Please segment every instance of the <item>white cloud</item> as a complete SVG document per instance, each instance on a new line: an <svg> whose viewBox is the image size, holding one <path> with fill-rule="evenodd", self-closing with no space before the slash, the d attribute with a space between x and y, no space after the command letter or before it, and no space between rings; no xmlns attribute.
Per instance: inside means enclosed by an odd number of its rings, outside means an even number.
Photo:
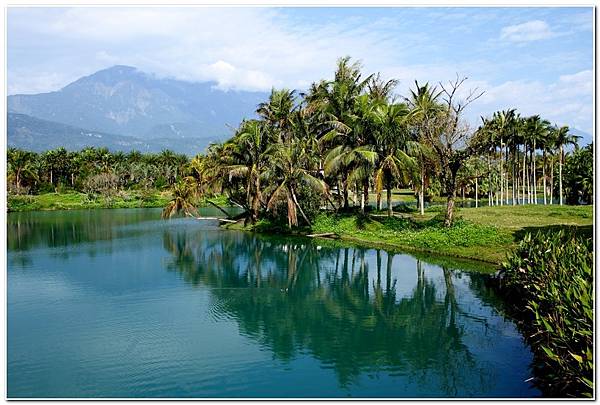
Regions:
<svg viewBox="0 0 600 405"><path fill-rule="evenodd" d="M545 21L537 20L533 20L521 24L513 25L502 28L500 38L506 40L516 42L527 42L551 38L555 35Z"/></svg>
<svg viewBox="0 0 600 405"><path fill-rule="evenodd" d="M592 102L592 85L593 73L590 69L572 74L560 76L556 82L548 84L537 81L522 80L508 81L496 86L484 86L486 92L479 102L488 115L497 110L511 108L516 108L523 116L538 114L554 123L561 125L568 125L592 134L593 107Z"/></svg>
<svg viewBox="0 0 600 405"><path fill-rule="evenodd" d="M487 94L470 108L474 117L490 114L499 108L516 107L524 114L540 114L554 121L591 131L592 85L591 52L580 48L554 48L554 40L538 45L552 48L552 52L526 54L515 49L514 44L562 36L567 27L549 19L553 29L536 14L523 24L509 25L515 19L507 14L504 18L490 11L474 12L470 18L443 10L444 21L429 25L387 14L377 17L362 17L341 18L332 11L331 16L321 11L320 18L291 18L292 13L270 8L169 8L81 8L8 8L8 94L20 92L32 93L55 90L78 78L114 64L132 65L143 71L190 81L214 81L219 89L270 90L271 86L304 89L313 81L332 77L337 57L348 55L364 62L364 73L380 71L384 77L400 79L398 92L405 96L416 78L420 83L452 80L457 73L471 77L465 86L483 88ZM450 33L445 24L455 28L464 19L486 26L486 30L461 35L449 44L444 40ZM591 13L581 16L581 23L591 27ZM510 41L510 46L498 47L500 41Z"/></svg>

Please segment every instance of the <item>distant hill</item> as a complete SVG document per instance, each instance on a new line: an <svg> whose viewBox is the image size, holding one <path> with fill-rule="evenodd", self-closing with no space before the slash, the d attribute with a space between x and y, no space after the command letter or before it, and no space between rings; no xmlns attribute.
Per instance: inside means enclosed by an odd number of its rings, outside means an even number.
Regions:
<svg viewBox="0 0 600 405"><path fill-rule="evenodd" d="M145 140L157 138L183 139L190 137L206 139L224 139L232 135L227 126L236 127L243 118L253 118L257 104L269 97L265 92L223 91L216 88L213 82L195 83L172 79L157 78L153 75L142 72L133 67L118 65L95 73L77 80L58 91L32 95L8 95L8 112L27 115L45 120L109 134L121 134Z"/></svg>
<svg viewBox="0 0 600 405"><path fill-rule="evenodd" d="M193 156L204 150L212 140L208 138L191 138L180 139L175 142L172 138L155 138L146 140L128 136L113 134L81 128L73 126L32 117L24 114L8 113L7 130L8 146L39 152L64 146L69 151L80 150L87 146L100 147L106 147L111 150L128 152L132 150L137 150L143 152L159 152L164 149L170 149L178 153L182 153Z"/></svg>
<svg viewBox="0 0 600 405"><path fill-rule="evenodd" d="M593 136L590 134L586 132L579 130L575 128L570 128L570 134L578 136L582 138L578 139L578 144L583 147L587 145L593 141Z"/></svg>

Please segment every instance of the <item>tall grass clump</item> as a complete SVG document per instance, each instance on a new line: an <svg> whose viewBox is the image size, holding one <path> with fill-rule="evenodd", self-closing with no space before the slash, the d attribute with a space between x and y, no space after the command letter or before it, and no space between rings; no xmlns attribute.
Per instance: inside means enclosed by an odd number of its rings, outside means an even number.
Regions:
<svg viewBox="0 0 600 405"><path fill-rule="evenodd" d="M594 305L593 262L593 238L580 235L572 228L526 235L502 267L499 274L501 292L510 306L510 311L517 319L534 352L534 370L538 384L546 394L552 396L589 397L593 396L593 315Z"/></svg>

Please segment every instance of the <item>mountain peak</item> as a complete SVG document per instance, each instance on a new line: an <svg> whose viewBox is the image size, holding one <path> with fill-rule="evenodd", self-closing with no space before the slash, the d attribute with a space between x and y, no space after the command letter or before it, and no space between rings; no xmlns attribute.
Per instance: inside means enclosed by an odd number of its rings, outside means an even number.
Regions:
<svg viewBox="0 0 600 405"><path fill-rule="evenodd" d="M76 87L82 84L100 82L109 85L117 83L123 80L132 79L144 76L146 75L135 67L124 65L114 65L114 66L103 69L89 75L85 76L66 86L65 88L71 88Z"/></svg>
<svg viewBox="0 0 600 405"><path fill-rule="evenodd" d="M104 72L108 72L118 74L123 74L136 72L138 70L136 67L124 65L116 65L103 69L95 73L96 74Z"/></svg>

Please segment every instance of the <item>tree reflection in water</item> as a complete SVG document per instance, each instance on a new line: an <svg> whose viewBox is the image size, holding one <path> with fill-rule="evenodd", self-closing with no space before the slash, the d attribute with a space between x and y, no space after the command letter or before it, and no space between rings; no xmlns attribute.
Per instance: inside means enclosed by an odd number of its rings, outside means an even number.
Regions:
<svg viewBox="0 0 600 405"><path fill-rule="evenodd" d="M163 235L164 248L173 255L167 269L179 272L186 282L211 288L212 312L216 318L234 318L243 334L257 341L283 362L307 354L319 360L325 368L334 368L342 387L356 383L361 375L384 372L392 376L403 376L418 386L436 386L444 396L458 396L481 395L490 389L496 377L493 365L474 353L466 342L475 339L479 342L477 350L493 350L494 338L481 318L468 313L470 308L464 309L457 295L456 281L470 289L483 288L482 275L463 273L443 267L440 278L435 276L440 268L425 265L421 260L414 261L416 269L394 267L395 254L354 247L332 248L318 246L318 242L299 238L264 237L238 232L208 232L182 229L178 231L166 230ZM409 294L398 294L398 274L416 271L416 282ZM470 296L481 307L478 291L471 291ZM375 256L375 274L370 274L373 252ZM484 303L490 313L494 310Z"/></svg>

